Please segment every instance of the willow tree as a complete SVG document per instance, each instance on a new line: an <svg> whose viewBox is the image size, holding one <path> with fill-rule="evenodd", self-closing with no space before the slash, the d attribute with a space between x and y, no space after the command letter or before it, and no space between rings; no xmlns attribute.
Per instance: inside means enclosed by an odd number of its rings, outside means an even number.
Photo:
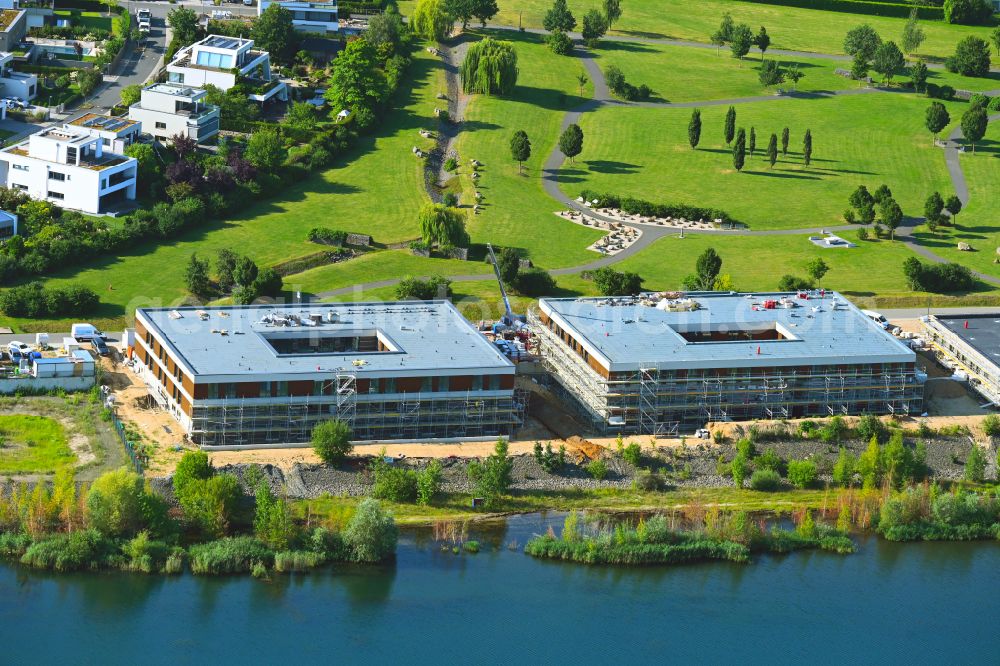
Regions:
<svg viewBox="0 0 1000 666"><path fill-rule="evenodd" d="M507 95L513 91L518 77L517 54L511 42L495 40L491 38L486 38L470 46L460 68L463 89L466 94L476 93L490 95Z"/></svg>
<svg viewBox="0 0 1000 666"><path fill-rule="evenodd" d="M423 242L429 245L436 245L441 248L458 247L468 247L470 241L469 236L465 228L465 217L458 209L439 204L428 203L419 212L419 223Z"/></svg>

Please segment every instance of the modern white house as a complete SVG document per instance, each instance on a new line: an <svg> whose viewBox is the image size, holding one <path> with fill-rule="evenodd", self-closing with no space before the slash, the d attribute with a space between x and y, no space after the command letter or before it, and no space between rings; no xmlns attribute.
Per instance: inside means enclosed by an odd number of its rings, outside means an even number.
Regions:
<svg viewBox="0 0 1000 666"><path fill-rule="evenodd" d="M0 151L0 183L11 188L24 191L33 198L52 202L62 207L92 214L110 213L122 202L135 199L138 163L135 159L105 150L101 135L88 128L71 125L46 129L30 136L25 140Z"/></svg>
<svg viewBox="0 0 1000 666"><path fill-rule="evenodd" d="M141 131L154 137L158 142L167 143L176 135L186 136L200 143L204 143L219 133L220 116L218 107L204 102L207 95L205 90L175 83L156 83L142 89L140 101L129 107L129 118L141 125Z"/></svg>
<svg viewBox="0 0 1000 666"><path fill-rule="evenodd" d="M310 2L302 0L258 0L258 17L272 4L278 4L292 13L292 25L299 31L314 33L331 34L339 32L338 6L336 1L322 2Z"/></svg>
<svg viewBox="0 0 1000 666"><path fill-rule="evenodd" d="M0 52L0 86L2 86L2 95L6 97L18 97L24 100L31 100L35 98L38 91L38 80L35 74L24 73L15 71L12 66L14 54L6 52Z"/></svg>
<svg viewBox="0 0 1000 666"><path fill-rule="evenodd" d="M93 113L88 113L70 122L70 125L87 129L94 135L101 137L103 146L106 151L117 154L123 154L126 148L138 140L141 130L140 124L132 120Z"/></svg>
<svg viewBox="0 0 1000 666"><path fill-rule="evenodd" d="M18 220L17 215L6 211L0 210L0 240L4 240L18 234Z"/></svg>
<svg viewBox="0 0 1000 666"><path fill-rule="evenodd" d="M287 91L284 83L272 75L268 52L254 49L254 40L218 35L211 35L198 42L178 51L173 61L167 65L168 82L194 87L215 86L222 90L228 90L240 82L250 88L249 99L262 102L275 97L283 100L287 99Z"/></svg>
<svg viewBox="0 0 1000 666"><path fill-rule="evenodd" d="M20 9L16 0L0 0L0 51L7 52L15 49L25 37L29 27L28 13Z"/></svg>

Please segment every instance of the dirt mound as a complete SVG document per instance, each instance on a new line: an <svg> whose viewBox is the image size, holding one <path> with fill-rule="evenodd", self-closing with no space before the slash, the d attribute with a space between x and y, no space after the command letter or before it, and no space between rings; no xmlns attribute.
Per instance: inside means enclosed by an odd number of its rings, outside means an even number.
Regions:
<svg viewBox="0 0 1000 666"><path fill-rule="evenodd" d="M567 451L573 460L578 464L601 457L606 449L604 447L589 441L579 436L575 435L566 439Z"/></svg>

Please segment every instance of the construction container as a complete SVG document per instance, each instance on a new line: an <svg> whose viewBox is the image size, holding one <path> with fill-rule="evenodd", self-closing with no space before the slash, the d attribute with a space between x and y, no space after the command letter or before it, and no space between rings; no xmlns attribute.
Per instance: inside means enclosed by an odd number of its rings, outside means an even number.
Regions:
<svg viewBox="0 0 1000 666"><path fill-rule="evenodd" d="M66 359L56 358L41 358L35 359L32 372L33 376L40 378L47 377L56 377L56 369L58 365L67 363Z"/></svg>
<svg viewBox="0 0 1000 666"><path fill-rule="evenodd" d="M135 346L136 338L135 329L130 329L126 328L123 332L121 339L121 348L123 351L127 349Z"/></svg>
<svg viewBox="0 0 1000 666"><path fill-rule="evenodd" d="M62 342L62 346L64 350L68 355L72 355L72 353L81 349L80 345L75 338L71 337L64 337Z"/></svg>
<svg viewBox="0 0 1000 666"><path fill-rule="evenodd" d="M49 344L49 333L37 333L35 337L35 343L36 347L43 349L48 348Z"/></svg>

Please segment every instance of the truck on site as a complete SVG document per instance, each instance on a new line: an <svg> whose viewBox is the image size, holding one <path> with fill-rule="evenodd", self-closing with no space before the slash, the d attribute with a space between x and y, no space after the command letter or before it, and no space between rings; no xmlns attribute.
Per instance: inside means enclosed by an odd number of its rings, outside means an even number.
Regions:
<svg viewBox="0 0 1000 666"><path fill-rule="evenodd" d="M104 337L103 333L93 325L88 323L74 323L71 328L71 337L80 342L89 341L97 337Z"/></svg>

